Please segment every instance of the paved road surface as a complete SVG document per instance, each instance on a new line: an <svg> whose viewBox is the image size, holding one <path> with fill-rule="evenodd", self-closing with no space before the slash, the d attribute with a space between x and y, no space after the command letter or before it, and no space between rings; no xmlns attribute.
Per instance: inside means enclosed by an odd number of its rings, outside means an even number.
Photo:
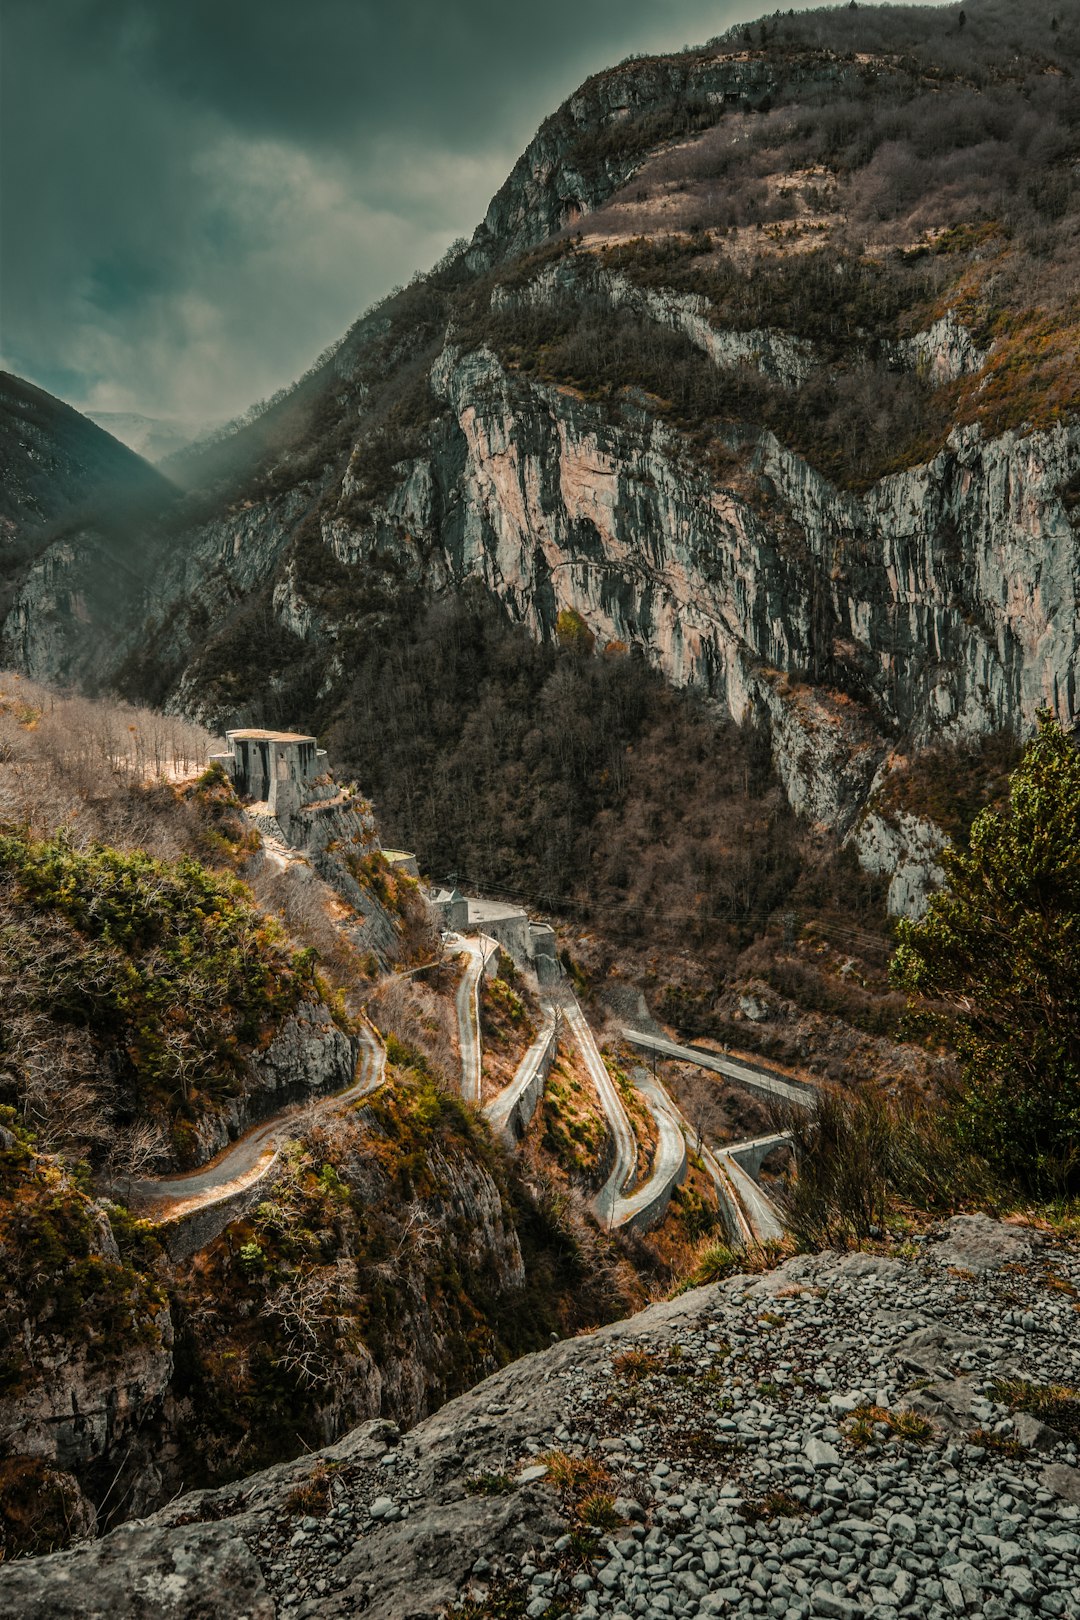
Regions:
<svg viewBox="0 0 1080 1620"><path fill-rule="evenodd" d="M207 1164L186 1174L158 1179L142 1179L119 1183L118 1190L129 1204L147 1209L159 1221L177 1218L199 1208L207 1207L260 1180L274 1166L281 1144L294 1134L299 1117L311 1109L329 1113L365 1096L382 1084L385 1068L385 1050L365 1022L357 1028L363 1046L353 1082L346 1090L321 1098L298 1103L250 1129Z"/></svg>
<svg viewBox="0 0 1080 1620"><path fill-rule="evenodd" d="M754 1230L739 1196L739 1189L732 1178L728 1160L717 1155L704 1141L700 1148L700 1155L708 1173L714 1184L718 1199L727 1215L727 1223L730 1235L734 1242L740 1247L754 1247L756 1240Z"/></svg>
<svg viewBox="0 0 1080 1620"><path fill-rule="evenodd" d="M760 1185L738 1161L732 1149L739 1148L737 1143L726 1150L720 1149L717 1156L727 1173L737 1202L755 1243L762 1244L781 1240L784 1234L784 1226L778 1209Z"/></svg>
<svg viewBox="0 0 1080 1620"><path fill-rule="evenodd" d="M666 1198L686 1174L687 1150L679 1112L662 1086L650 1078L637 1077L632 1081L645 1098L657 1122L658 1140L651 1173L647 1181L630 1196L618 1199L613 1210L611 1224L616 1227L628 1224L663 1198L666 1211Z"/></svg>
<svg viewBox="0 0 1080 1620"><path fill-rule="evenodd" d="M485 952L479 941L471 938L462 938L448 946L448 950L466 957L466 968L455 995L462 1071L462 1094L465 1100L479 1106L482 1098L482 1054L478 1006L479 986L485 963Z"/></svg>
<svg viewBox="0 0 1080 1620"><path fill-rule="evenodd" d="M764 1096L803 1108L812 1108L815 1096L814 1088L782 1075L695 1047L688 1047L661 1036L625 1027L621 1030L622 1038L639 1049L657 1053L661 1057L677 1059L718 1073Z"/></svg>
<svg viewBox="0 0 1080 1620"><path fill-rule="evenodd" d="M595 1205L598 1218L604 1226L619 1224L619 1210L625 1186L635 1173L637 1158L637 1142L621 1099L597 1047L592 1032L576 998L569 989L563 989L562 1003L567 1024L585 1064L601 1102L615 1145L615 1163L607 1181L596 1198Z"/></svg>

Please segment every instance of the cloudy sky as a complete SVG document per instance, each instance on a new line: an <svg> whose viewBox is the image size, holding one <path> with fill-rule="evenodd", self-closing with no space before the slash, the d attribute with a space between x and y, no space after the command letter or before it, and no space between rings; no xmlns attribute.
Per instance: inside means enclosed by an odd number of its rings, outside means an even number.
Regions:
<svg viewBox="0 0 1080 1620"><path fill-rule="evenodd" d="M468 235L539 122L589 73L631 53L699 42L767 8L750 0L558 0L519 6L502 0L4 0L0 91L0 363L84 409L136 411L205 421L229 417L293 378L371 302L434 261L455 236Z"/></svg>

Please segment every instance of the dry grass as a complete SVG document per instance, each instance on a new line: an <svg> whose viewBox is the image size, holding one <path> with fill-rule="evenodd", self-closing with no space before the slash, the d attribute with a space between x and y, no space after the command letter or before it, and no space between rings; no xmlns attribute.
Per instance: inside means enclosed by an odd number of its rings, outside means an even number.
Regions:
<svg viewBox="0 0 1080 1620"><path fill-rule="evenodd" d="M460 1089L460 1060L458 1055L456 1015L452 995L442 994L419 978L390 980L366 1002L372 1020L384 1037L393 1036L405 1048L420 1055L427 1070L438 1083L450 1092Z"/></svg>
<svg viewBox="0 0 1080 1620"><path fill-rule="evenodd" d="M285 1501L285 1509L287 1513L299 1515L325 1516L332 1504L332 1466L321 1460L315 1464L310 1475L291 1490Z"/></svg>
<svg viewBox="0 0 1080 1620"><path fill-rule="evenodd" d="M795 1518L807 1514L807 1507L787 1493L778 1490L769 1492L760 1498L752 1498L744 1501L741 1512L744 1519L750 1524L782 1518Z"/></svg>
<svg viewBox="0 0 1080 1620"><path fill-rule="evenodd" d="M634 1384L659 1372L662 1365L660 1357L640 1348L633 1348L613 1358L613 1369L621 1377Z"/></svg>
<svg viewBox="0 0 1080 1620"><path fill-rule="evenodd" d="M535 1038L539 1024L539 1010L536 998L517 972L509 958L503 955L496 975L493 979L482 978L479 997L480 1022L482 1037L482 1073L483 1097L486 1102L510 1083Z"/></svg>
<svg viewBox="0 0 1080 1620"><path fill-rule="evenodd" d="M1013 1437L980 1428L969 1432L966 1438L969 1445L981 1447L994 1453L1015 1460L1025 1456L1025 1448Z"/></svg>
<svg viewBox="0 0 1080 1620"><path fill-rule="evenodd" d="M949 1213L972 1205L994 1209L998 1192L987 1164L960 1146L950 1129L948 1111L896 1104L877 1092L866 1091L854 1096L822 1087L812 1113L791 1110L783 1122L792 1133L797 1172L778 1194L788 1230L800 1248L816 1251L828 1248L847 1249L882 1238L898 1205L932 1213Z"/></svg>
<svg viewBox="0 0 1080 1620"><path fill-rule="evenodd" d="M1068 1440L1080 1444L1080 1391L1064 1385L1038 1385L1019 1378L1010 1378L997 1381L991 1386L992 1399L1014 1411L1026 1413L1059 1432Z"/></svg>
<svg viewBox="0 0 1080 1620"><path fill-rule="evenodd" d="M550 1072L538 1116L542 1146L563 1172L591 1188L600 1185L604 1179L608 1136L606 1122L600 1103L576 1050L560 1054Z"/></svg>
<svg viewBox="0 0 1080 1620"><path fill-rule="evenodd" d="M866 1405L855 1408L843 1432L849 1443L858 1449L868 1446L879 1438L875 1431L881 1426L889 1433L881 1437L924 1445L934 1438L936 1430L929 1420L913 1412L892 1410L874 1405Z"/></svg>

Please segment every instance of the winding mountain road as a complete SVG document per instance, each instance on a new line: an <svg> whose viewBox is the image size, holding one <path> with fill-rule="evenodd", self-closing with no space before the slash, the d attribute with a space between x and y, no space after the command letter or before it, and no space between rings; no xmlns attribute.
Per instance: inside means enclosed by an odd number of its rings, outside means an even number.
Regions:
<svg viewBox="0 0 1080 1620"><path fill-rule="evenodd" d="M677 1059L717 1073L763 1096L802 1108L813 1108L816 1094L814 1087L763 1066L753 1065L700 1048L683 1045L665 1037L623 1026L620 1032L625 1041L636 1048L667 1058Z"/></svg>
<svg viewBox="0 0 1080 1620"><path fill-rule="evenodd" d="M455 995L462 1074L462 1094L465 1100L479 1107L482 1100L482 1051L479 1012L479 987L487 957L483 942L479 939L460 937L448 946L449 952L467 957L465 969Z"/></svg>
<svg viewBox="0 0 1080 1620"><path fill-rule="evenodd" d="M521 1099L537 1081L542 1066L549 1057L553 1042L558 1036L559 1016L555 1007L548 1002L541 1001L542 1023L536 1038L526 1053L510 1083L485 1106L483 1111L493 1129L513 1141L516 1134L511 1128L511 1122ZM532 1114L535 1104L530 1107L528 1117Z"/></svg>
<svg viewBox="0 0 1080 1620"><path fill-rule="evenodd" d="M687 1166L687 1148L680 1114L663 1087L647 1076L639 1075L632 1082L645 1098L657 1124L657 1146L649 1178L630 1195L619 1198L612 1209L611 1226L620 1226L638 1223L645 1227L655 1224L662 1218L673 1190L685 1177Z"/></svg>
<svg viewBox="0 0 1080 1620"><path fill-rule="evenodd" d="M727 1173L738 1208L750 1230L754 1242L759 1245L780 1241L784 1234L784 1226L777 1207L750 1173L739 1163L736 1153L740 1144L736 1143L718 1151L717 1157Z"/></svg>
<svg viewBox="0 0 1080 1620"><path fill-rule="evenodd" d="M352 1084L343 1091L297 1103L249 1129L204 1166L184 1174L157 1179L125 1179L117 1186L126 1203L144 1211L159 1222L174 1221L223 1201L258 1183L271 1171L283 1143L294 1135L298 1119L310 1110L329 1114L373 1092L383 1082L386 1060L385 1048L365 1021L357 1029L362 1049Z"/></svg>
<svg viewBox="0 0 1080 1620"><path fill-rule="evenodd" d="M623 1208L627 1201L623 1195L624 1189L636 1172L637 1141L621 1099L597 1046L592 1031L576 998L567 987L560 998L566 1022L598 1095L615 1145L615 1163L608 1178L596 1199L594 1205L599 1221L607 1227L624 1224Z"/></svg>
<svg viewBox="0 0 1080 1620"><path fill-rule="evenodd" d="M758 1145L757 1140L726 1144L713 1149L702 1143L700 1155L727 1211L732 1237L750 1246L779 1241L785 1232L780 1211L752 1174L739 1161L740 1152ZM620 1031L627 1043L661 1057L684 1061L718 1074L768 1099L804 1109L814 1107L815 1088L762 1066L752 1065L696 1047L683 1045L668 1038L625 1027ZM764 1141L777 1146L784 1138L784 1133L775 1133Z"/></svg>

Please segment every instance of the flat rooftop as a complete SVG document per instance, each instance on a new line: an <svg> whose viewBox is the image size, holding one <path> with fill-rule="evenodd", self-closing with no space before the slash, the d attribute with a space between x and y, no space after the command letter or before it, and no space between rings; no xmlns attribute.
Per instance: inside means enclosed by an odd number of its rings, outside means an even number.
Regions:
<svg viewBox="0 0 1080 1620"><path fill-rule="evenodd" d="M522 908L505 902L470 899L468 901L468 913L470 922L478 922L517 919L524 919L527 914Z"/></svg>
<svg viewBox="0 0 1080 1620"><path fill-rule="evenodd" d="M227 740L263 740L282 743L314 743L316 738L308 734L282 732L260 729L227 730L226 734Z"/></svg>

